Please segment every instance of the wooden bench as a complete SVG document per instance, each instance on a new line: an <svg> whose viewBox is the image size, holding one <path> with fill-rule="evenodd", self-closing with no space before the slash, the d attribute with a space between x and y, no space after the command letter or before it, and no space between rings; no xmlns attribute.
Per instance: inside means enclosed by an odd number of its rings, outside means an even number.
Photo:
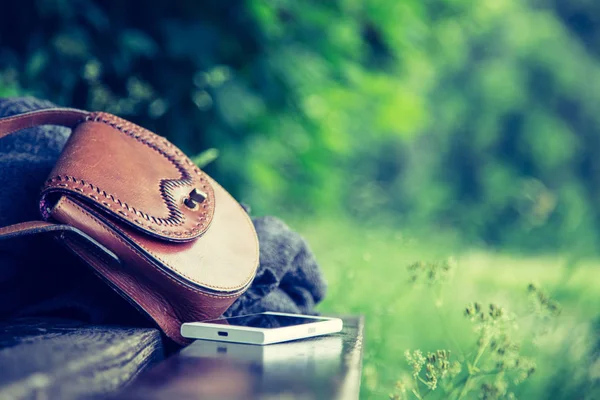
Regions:
<svg viewBox="0 0 600 400"><path fill-rule="evenodd" d="M179 351L173 352L156 329L84 325L75 321L51 319L22 319L0 324L0 399L73 399L77 398L142 399L236 398L243 399L261 398L344 399L358 398L362 363L363 317L343 317L345 329L339 334L267 346L257 346L205 341L197 341Z"/></svg>

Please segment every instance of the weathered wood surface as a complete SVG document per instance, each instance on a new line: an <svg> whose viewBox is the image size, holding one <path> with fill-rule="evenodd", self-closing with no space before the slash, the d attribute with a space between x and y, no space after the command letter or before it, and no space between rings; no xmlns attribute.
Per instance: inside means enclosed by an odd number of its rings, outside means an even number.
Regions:
<svg viewBox="0 0 600 400"><path fill-rule="evenodd" d="M276 399L356 399L359 395L362 361L363 317L345 317L343 331L339 334L266 346L245 345L210 341L197 341L163 362L143 373L129 386L108 398L115 399Z"/></svg>
<svg viewBox="0 0 600 400"><path fill-rule="evenodd" d="M339 334L267 346L257 346L204 341L197 341L163 362L164 350L161 337L157 329L83 325L79 322L55 319L22 319L0 324L0 399L165 399L251 399L255 398L344 399L358 398L362 361L363 317L345 317L343 331ZM142 371L158 361L158 365Z"/></svg>
<svg viewBox="0 0 600 400"><path fill-rule="evenodd" d="M105 326L91 326L67 320L53 319L22 319L0 324L0 399L62 399L66 400L100 395L115 391L128 383L149 365L164 358L162 341L158 330L149 328L129 328Z"/></svg>

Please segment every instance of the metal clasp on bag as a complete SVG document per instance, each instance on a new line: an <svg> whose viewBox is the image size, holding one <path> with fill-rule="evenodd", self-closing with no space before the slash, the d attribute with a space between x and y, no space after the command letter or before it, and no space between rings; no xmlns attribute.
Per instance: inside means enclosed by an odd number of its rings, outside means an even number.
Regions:
<svg viewBox="0 0 600 400"><path fill-rule="evenodd" d="M184 200L184 204L189 208L193 210L197 208L199 204L204 202L208 196L207 193L204 192L196 188L194 188Z"/></svg>

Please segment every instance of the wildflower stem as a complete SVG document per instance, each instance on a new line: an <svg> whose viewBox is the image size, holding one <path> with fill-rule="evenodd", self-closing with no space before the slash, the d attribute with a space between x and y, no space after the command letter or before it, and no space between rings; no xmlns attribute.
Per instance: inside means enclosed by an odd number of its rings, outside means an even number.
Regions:
<svg viewBox="0 0 600 400"><path fill-rule="evenodd" d="M469 374L466 379L461 391L457 399L458 400L462 399L464 396L468 391L468 387L472 377L472 376L469 372Z"/></svg>
<svg viewBox="0 0 600 400"><path fill-rule="evenodd" d="M503 372L500 370L492 370L490 371L483 371L469 375L468 375L461 380L462 381L457 382L455 386L448 395L449 398L459 387L467 382L467 380L485 376L490 375L494 375Z"/></svg>
<svg viewBox="0 0 600 400"><path fill-rule="evenodd" d="M417 388L417 390L413 389L411 389L411 390L413 394L417 399L422 400L422 398L419 393L418 390Z"/></svg>
<svg viewBox="0 0 600 400"><path fill-rule="evenodd" d="M418 398L416 399L422 400L419 389L419 380L421 380L423 379L417 376L416 376L414 377L415 383L415 387L416 388L412 389L413 394Z"/></svg>
<svg viewBox="0 0 600 400"><path fill-rule="evenodd" d="M497 370L483 371L482 371L474 376L478 376L493 375L498 374L502 372L502 370L498 369Z"/></svg>
<svg viewBox="0 0 600 400"><path fill-rule="evenodd" d="M481 346L480 350L479 350L477 355L472 364L472 368L474 371L479 360L487 348L490 342L490 340L487 340L483 346ZM469 371L469 374L472 375L472 373L473 372Z"/></svg>
<svg viewBox="0 0 600 400"><path fill-rule="evenodd" d="M468 375L463 386L461 391L457 399L457 400L461 400L468 391L468 388L471 380L477 375L476 371L476 367L478 362L488 346L490 341L488 339L483 346L481 346L473 362L468 369Z"/></svg>

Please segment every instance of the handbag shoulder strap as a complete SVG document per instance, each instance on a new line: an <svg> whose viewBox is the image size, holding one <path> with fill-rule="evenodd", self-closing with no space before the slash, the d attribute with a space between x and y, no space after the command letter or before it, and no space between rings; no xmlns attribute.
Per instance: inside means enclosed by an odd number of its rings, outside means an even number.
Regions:
<svg viewBox="0 0 600 400"><path fill-rule="evenodd" d="M21 236L28 235L46 233L60 231L64 231L65 229L63 225L42 221L28 221L4 227L0 227L0 240L9 239Z"/></svg>
<svg viewBox="0 0 600 400"><path fill-rule="evenodd" d="M50 108L25 113L7 117L0 119L0 139L12 133L29 128L44 125L55 125L73 128L89 114L85 111L69 108ZM25 235L36 234L60 230L64 230L64 226L43 221L29 221L5 227L0 227L0 240Z"/></svg>
<svg viewBox="0 0 600 400"><path fill-rule="evenodd" d="M43 125L53 125L62 126L70 128L74 127L88 116L88 112L76 109L68 108L50 108L48 109L37 110L3 118L0 118L0 138L20 130Z"/></svg>

